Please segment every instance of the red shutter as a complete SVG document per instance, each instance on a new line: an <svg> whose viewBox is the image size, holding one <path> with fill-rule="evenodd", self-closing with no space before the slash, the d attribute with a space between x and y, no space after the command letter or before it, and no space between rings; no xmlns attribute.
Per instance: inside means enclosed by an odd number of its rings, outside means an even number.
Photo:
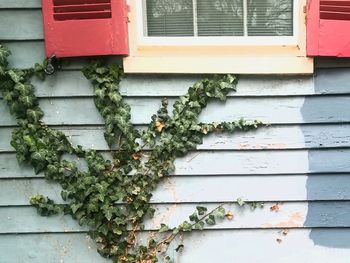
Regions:
<svg viewBox="0 0 350 263"><path fill-rule="evenodd" d="M307 26L307 52L309 56L327 56L346 57L350 57L350 0L309 0L308 3Z"/></svg>
<svg viewBox="0 0 350 263"><path fill-rule="evenodd" d="M127 18L127 8L125 0L42 0L46 54L49 57L53 56L60 57L92 56L101 55L128 55Z"/></svg>

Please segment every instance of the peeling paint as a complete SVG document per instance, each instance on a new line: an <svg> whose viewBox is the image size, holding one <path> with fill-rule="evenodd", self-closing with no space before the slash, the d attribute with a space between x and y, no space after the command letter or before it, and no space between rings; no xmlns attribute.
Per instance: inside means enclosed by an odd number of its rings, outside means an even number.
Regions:
<svg viewBox="0 0 350 263"><path fill-rule="evenodd" d="M303 227L304 218L302 214L300 212L296 212L289 215L287 220L276 223L275 224L267 223L261 225L262 228L296 228Z"/></svg>
<svg viewBox="0 0 350 263"><path fill-rule="evenodd" d="M255 145L246 143L247 144L241 143L240 143L237 148L241 150L250 149L284 149L288 148L288 145L285 143L275 143L263 144L259 144Z"/></svg>

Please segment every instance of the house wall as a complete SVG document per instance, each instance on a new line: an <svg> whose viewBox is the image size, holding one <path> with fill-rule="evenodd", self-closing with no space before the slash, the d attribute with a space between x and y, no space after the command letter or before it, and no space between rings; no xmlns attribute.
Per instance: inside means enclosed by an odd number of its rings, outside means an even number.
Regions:
<svg viewBox="0 0 350 263"><path fill-rule="evenodd" d="M238 197L252 201L265 202L265 207L254 210L231 205L235 218L199 233L194 233L186 237L184 253L175 261L180 263L245 262L263 263L274 262L293 263L297 262L338 263L349 262L350 252L350 64L343 60L319 60L315 76L243 76L239 83L237 93L231 94L226 103L211 103L201 116L201 121L215 121L234 120L241 117L260 120L271 125L258 131L233 135L220 134L207 138L197 151L176 161L176 174L162 183L158 188L152 200L158 210L154 220L146 223L146 229L156 229L161 222L179 223L189 215L198 203L208 203L211 208L222 202L230 203ZM86 236L86 229L79 226L68 216L40 217L28 202L30 196L39 193L60 201L60 190L57 185L45 182L42 174L36 175L30 167L17 165L14 149L10 145L11 131L15 126L15 120L10 115L4 102L0 98L0 263L44 263L109 262L98 255L94 243ZM45 113L44 122L64 131L74 143L104 151L108 150L103 138L103 122L95 108L90 86L80 72L83 60L75 59L61 71L43 83L36 81L37 94ZM0 41L12 50L11 65L17 67L28 67L44 59L44 51L40 0L0 0ZM132 121L141 127L148 123L152 114L158 109L162 97L167 96L172 101L184 93L191 84L201 77L190 75L128 75L121 85L122 92L132 107ZM278 202L279 212L269 209Z"/></svg>

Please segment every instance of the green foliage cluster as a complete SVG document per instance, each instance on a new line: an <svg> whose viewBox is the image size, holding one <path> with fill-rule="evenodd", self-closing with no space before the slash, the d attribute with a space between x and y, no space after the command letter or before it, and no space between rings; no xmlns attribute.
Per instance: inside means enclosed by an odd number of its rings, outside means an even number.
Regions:
<svg viewBox="0 0 350 263"><path fill-rule="evenodd" d="M106 66L100 63L92 63L83 70L84 75L91 81L94 90L96 107L105 121L105 138L111 148L111 158L106 158L96 151L72 145L64 134L45 125L41 120L44 114L40 107L29 79L34 75L43 77L43 66L37 65L32 69L25 70L9 69L7 59L10 53L5 47L0 46L0 91L11 112L17 119L18 127L14 129L11 144L16 149L18 161L31 164L37 173L43 172L47 180L59 183L62 187L63 204L56 204L50 199L41 195L33 196L29 202L38 208L39 213L46 216L59 213L69 214L82 225L90 227L89 235L98 243L98 250L101 255L119 263L146 263L157 262L160 254L164 253L164 260L170 262L170 258L166 255L167 248L173 239L180 234L195 230L201 230L207 225L214 225L218 219L223 219L227 214L224 208L220 206L209 212L205 207L199 207L189 218L177 227L171 228L164 224L160 226L159 236L151 237L146 244L139 242L137 237L143 228L144 220L153 216L154 210L150 203L152 193L163 178L172 174L175 170L174 163L176 157L184 155L202 143L203 137L214 132L233 132L253 130L262 124L258 121L237 120L233 122L213 123L199 123L198 118L202 110L213 99L225 100L227 94L235 89L237 78L231 75L220 76L212 79L205 79L194 84L185 95L180 97L173 106L172 115L168 111L168 99L162 99L162 106L152 119L147 129L142 131L136 129L131 122L130 106L124 101L119 91L119 84L124 72L117 66ZM77 163L64 159L64 154L74 155L87 162L87 170L79 169ZM182 249L182 244L177 249Z"/></svg>

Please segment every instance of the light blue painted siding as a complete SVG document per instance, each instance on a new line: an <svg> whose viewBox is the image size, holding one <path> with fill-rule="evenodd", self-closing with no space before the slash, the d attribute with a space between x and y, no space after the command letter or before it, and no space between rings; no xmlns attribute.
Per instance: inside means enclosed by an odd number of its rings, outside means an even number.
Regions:
<svg viewBox="0 0 350 263"><path fill-rule="evenodd" d="M189 215L198 202L212 206L225 202L229 203L239 197L253 201L264 201L266 207L252 211L229 205L235 214L234 220L222 223L201 233L194 233L185 239L186 248L180 260L174 253L177 263L247 262L258 263L282 262L287 263L349 263L350 254L350 68L326 68L331 65L339 66L339 62L326 60L314 76L242 76L236 93L232 93L225 104L213 103L202 113L201 121L233 120L242 117L259 119L271 125L256 132L242 133L235 136L220 134L208 137L196 152L176 161L176 173L158 187L153 198L157 211L154 219L146 223L146 230L155 230L163 220L175 225ZM9 144L11 133L15 123L0 97L0 263L53 263L108 262L97 254L95 246L86 235L86 229L78 226L74 220L65 216L47 218L39 217L28 202L30 196L37 193L43 193L60 202L59 186L45 182L41 174L35 175L31 168L17 163L14 151ZM43 83L36 81L37 94L45 111L45 122L66 133L73 143L96 149L107 155L107 146L103 139L103 127L101 118L94 107L91 89L79 70L83 63L84 59L73 59L62 70ZM40 4L40 0L0 0L0 42L8 45L13 53L10 65L18 67L28 67L44 58L44 51ZM168 96L171 103L201 76L189 75L128 75L121 85L122 92L132 106L133 122L141 128L145 127L151 116L159 108L161 97ZM269 208L279 202L280 211L273 213ZM110 58L118 63L120 58Z"/></svg>

